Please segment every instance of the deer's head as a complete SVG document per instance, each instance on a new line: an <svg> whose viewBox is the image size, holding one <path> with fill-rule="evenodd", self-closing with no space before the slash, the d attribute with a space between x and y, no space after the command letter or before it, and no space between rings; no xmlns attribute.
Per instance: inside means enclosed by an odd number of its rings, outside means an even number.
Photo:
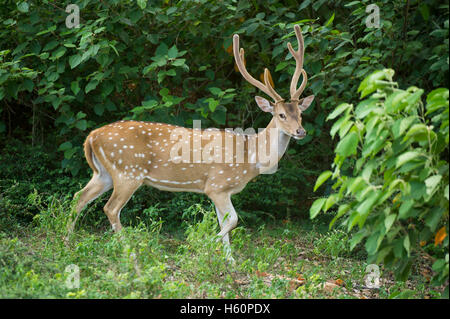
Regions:
<svg viewBox="0 0 450 319"><path fill-rule="evenodd" d="M302 125L302 112L308 108L314 99L314 94L305 98L299 99L300 96L305 88L307 81L307 74L303 68L304 48L304 43L301 31L299 26L296 24L294 28L298 42L298 49L296 52L290 43L287 44L289 50L296 61L296 68L291 81L290 90L290 101L286 102L272 87L269 80L269 72L267 67L264 72L264 84L251 76L247 71L244 62L244 48L239 49L239 37L236 33L233 38L233 51L236 63L242 76L250 83L271 97L274 101L268 101L267 99L257 96L255 98L257 104L263 111L272 113L277 128L281 129L284 133L298 139L306 137L306 132ZM297 84L301 73L303 77L302 83L297 90Z"/></svg>

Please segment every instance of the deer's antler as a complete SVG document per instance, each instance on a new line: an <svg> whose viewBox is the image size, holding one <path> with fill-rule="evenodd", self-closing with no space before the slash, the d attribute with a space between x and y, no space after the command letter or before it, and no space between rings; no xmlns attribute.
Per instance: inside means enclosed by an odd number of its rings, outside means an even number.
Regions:
<svg viewBox="0 0 450 319"><path fill-rule="evenodd" d="M301 31L300 27L297 25L295 25L294 28L298 43L298 50L296 51L293 49L291 43L288 43L287 46L291 54L296 61L296 67L291 83L290 87L291 101L298 101L299 97L302 93L307 83L307 76L306 72L303 68L304 52L304 42ZM299 88L297 90L297 84L301 73L303 76L302 82Z"/></svg>
<svg viewBox="0 0 450 319"><path fill-rule="evenodd" d="M236 33L233 37L233 51L236 64L239 70L242 75L249 83L258 88L272 98L276 103L284 101L276 92L270 84L269 79L268 81L269 72L267 68L265 68L264 73L265 84L257 80L250 75L247 70L243 62L244 58L244 48L239 49L239 37Z"/></svg>

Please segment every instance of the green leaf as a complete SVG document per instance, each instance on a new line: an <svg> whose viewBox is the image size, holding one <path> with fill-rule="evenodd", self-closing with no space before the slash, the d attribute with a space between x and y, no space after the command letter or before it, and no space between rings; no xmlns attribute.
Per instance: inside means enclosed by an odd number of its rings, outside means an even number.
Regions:
<svg viewBox="0 0 450 319"><path fill-rule="evenodd" d="M74 94L77 95L80 90L79 84L78 81L75 81L71 82L71 89Z"/></svg>
<svg viewBox="0 0 450 319"><path fill-rule="evenodd" d="M411 181L409 182L410 186L410 196L414 199L418 200L423 196L426 194L426 186L424 182L418 181Z"/></svg>
<svg viewBox="0 0 450 319"><path fill-rule="evenodd" d="M372 208L375 204L378 199L380 194L379 191L371 191L369 195L356 209L356 210L360 216L358 223L361 229L368 215L371 211Z"/></svg>
<svg viewBox="0 0 450 319"><path fill-rule="evenodd" d="M428 129L426 125L424 124L414 124L408 131L405 136L403 140L406 141L414 137L416 141L424 141L428 140Z"/></svg>
<svg viewBox="0 0 450 319"><path fill-rule="evenodd" d="M86 94L91 91L95 89L98 86L99 82L98 80L94 79L92 80L87 84L85 88L85 92Z"/></svg>
<svg viewBox="0 0 450 319"><path fill-rule="evenodd" d="M411 116L409 117L403 118L396 121L396 122L393 126L392 130L394 135L394 138L397 138L403 135L407 129L411 126L412 123L417 120L417 116Z"/></svg>
<svg viewBox="0 0 450 319"><path fill-rule="evenodd" d="M406 107L407 104L406 99L409 95L410 93L406 91L397 91L392 94L388 96L385 102L385 108L387 112L392 113L398 112L402 110Z"/></svg>
<svg viewBox="0 0 450 319"><path fill-rule="evenodd" d="M352 236L351 240L349 241L350 247L349 245L351 252L367 235L366 231L359 231L359 232Z"/></svg>
<svg viewBox="0 0 450 319"><path fill-rule="evenodd" d="M441 207L434 207L427 215L425 219L425 224L430 228L431 232L434 232L436 229L438 225L445 210Z"/></svg>
<svg viewBox="0 0 450 319"><path fill-rule="evenodd" d="M371 113L382 113L382 109L378 106L377 105L378 99L374 99L370 98L372 99L367 99L363 101L358 104L355 110L355 115L358 119L362 119L366 117Z"/></svg>
<svg viewBox="0 0 450 319"><path fill-rule="evenodd" d="M166 75L171 76L176 76L176 72L175 69L169 69L166 73Z"/></svg>
<svg viewBox="0 0 450 319"><path fill-rule="evenodd" d="M431 197L438 186L443 176L438 174L430 177L425 180L426 190L426 194L429 196L427 197Z"/></svg>
<svg viewBox="0 0 450 319"><path fill-rule="evenodd" d="M379 246L380 242L380 237L382 237L379 232L374 232L367 240L365 246L366 250L369 255L374 255L376 252Z"/></svg>
<svg viewBox="0 0 450 319"><path fill-rule="evenodd" d="M54 59L58 59L64 55L67 50L64 46L60 47L54 51L53 50L52 57Z"/></svg>
<svg viewBox="0 0 450 319"><path fill-rule="evenodd" d="M60 145L58 149L60 151L65 151L72 148L72 143L68 141L69 142L65 142Z"/></svg>
<svg viewBox="0 0 450 319"><path fill-rule="evenodd" d="M212 98L208 98L206 101L208 102L209 110L210 108L211 112L214 112L216 108L219 104L219 101Z"/></svg>
<svg viewBox="0 0 450 319"><path fill-rule="evenodd" d="M330 223L329 228L331 229L335 222L347 212L351 207L349 204L343 204L339 206L337 215L336 215Z"/></svg>
<svg viewBox="0 0 450 319"><path fill-rule="evenodd" d="M386 230L386 234L389 231L396 219L396 215L394 214L390 214L385 218L384 223Z"/></svg>
<svg viewBox="0 0 450 319"><path fill-rule="evenodd" d="M358 137L357 133L353 132L349 134L343 139L339 142L336 148L336 153L342 156L347 157L351 155L355 155L357 150L358 141Z"/></svg>
<svg viewBox="0 0 450 319"><path fill-rule="evenodd" d="M342 117L335 122L332 127L330 131L330 135L334 138L336 132L340 130L342 126L346 125L347 122L351 122L350 120L351 116L349 115L345 117Z"/></svg>
<svg viewBox="0 0 450 319"><path fill-rule="evenodd" d="M186 59L177 59L173 61L172 61L171 65L178 67L181 66L185 65L185 63Z"/></svg>
<svg viewBox="0 0 450 319"><path fill-rule="evenodd" d="M223 91L219 88L215 87L211 87L207 89L213 94L217 96L219 96Z"/></svg>
<svg viewBox="0 0 450 319"><path fill-rule="evenodd" d="M147 108L149 109L153 108L158 105L158 101L153 99L149 100L147 100L142 102L142 105Z"/></svg>
<svg viewBox="0 0 450 319"><path fill-rule="evenodd" d="M29 10L29 6L27 2L26 1L22 1L17 4L17 6L18 10L23 13L27 13Z"/></svg>
<svg viewBox="0 0 450 319"><path fill-rule="evenodd" d="M310 219L314 219L318 214L322 208L325 203L327 198L320 198L316 200L315 200L310 209Z"/></svg>
<svg viewBox="0 0 450 319"><path fill-rule="evenodd" d="M368 76L363 80L358 88L357 92L361 92L361 98L362 98L372 93L378 89L387 85L380 82L382 80L388 79L388 80L393 78L394 72L392 69L385 69L383 70L379 70L374 72Z"/></svg>
<svg viewBox="0 0 450 319"><path fill-rule="evenodd" d="M83 120L78 121L75 125L75 127L83 131L87 129L87 121L83 119Z"/></svg>
<svg viewBox="0 0 450 319"><path fill-rule="evenodd" d="M218 106L216 110L211 114L211 118L220 125L224 125L226 120L226 113L227 109L223 106Z"/></svg>
<svg viewBox="0 0 450 319"><path fill-rule="evenodd" d="M414 204L414 200L410 199L408 199L401 204L399 211L399 219L405 219L409 217L410 217L410 213L412 213L411 209L413 208Z"/></svg>
<svg viewBox="0 0 450 319"><path fill-rule="evenodd" d="M168 46L163 42L162 41L156 50L155 53L156 56L163 56L168 54L168 50L169 50Z"/></svg>
<svg viewBox="0 0 450 319"><path fill-rule="evenodd" d="M101 103L97 103L94 107L94 112L98 115L100 116L103 115L105 108L105 106Z"/></svg>
<svg viewBox="0 0 450 319"><path fill-rule="evenodd" d="M158 71L157 78L158 84L160 84L165 78L167 73L164 71L160 71L159 73Z"/></svg>
<svg viewBox="0 0 450 319"><path fill-rule="evenodd" d="M69 57L69 64L71 68L72 69L73 69L81 63L82 59L82 58L79 54L75 54L75 55Z"/></svg>
<svg viewBox="0 0 450 319"><path fill-rule="evenodd" d="M331 194L327 199L323 208L324 212L328 211L328 209L332 207L338 200L339 199L337 194Z"/></svg>
<svg viewBox="0 0 450 319"><path fill-rule="evenodd" d="M352 109L354 105L346 103L342 103L334 109L332 113L327 117L327 120L330 120L335 118L348 109Z"/></svg>
<svg viewBox="0 0 450 319"><path fill-rule="evenodd" d="M411 247L409 235L407 234L405 238L404 237L403 245L408 254L408 258L410 255L410 249Z"/></svg>
<svg viewBox="0 0 450 319"><path fill-rule="evenodd" d="M290 63L286 61L283 61L279 63L276 67L275 72L277 72L284 69L285 68L290 65Z"/></svg>
<svg viewBox="0 0 450 319"><path fill-rule="evenodd" d="M45 46L42 51L50 51L54 49L59 43L57 40L53 40L51 41L45 45Z"/></svg>
<svg viewBox="0 0 450 319"><path fill-rule="evenodd" d="M318 177L314 187L313 191L315 191L332 175L332 172L328 170L326 171L325 171Z"/></svg>
<svg viewBox="0 0 450 319"><path fill-rule="evenodd" d="M159 94L163 97L168 96L169 94L169 89L167 88L162 88L159 92Z"/></svg>
<svg viewBox="0 0 450 319"><path fill-rule="evenodd" d="M175 59L178 55L178 50L176 46L175 45L173 46L169 49L167 54L170 59Z"/></svg>
<svg viewBox="0 0 450 319"><path fill-rule="evenodd" d="M77 148L70 148L72 149L68 149L64 152L64 156L67 160L68 159L72 158L75 153L77 152Z"/></svg>
<svg viewBox="0 0 450 319"><path fill-rule="evenodd" d="M360 189L368 187L367 186L367 185L363 178L359 176L358 176L352 180L347 189L347 194L353 193L353 194L359 191Z"/></svg>
<svg viewBox="0 0 450 319"><path fill-rule="evenodd" d="M327 27L331 25L332 24L335 17L335 13L333 13L329 20L328 20L324 26Z"/></svg>
<svg viewBox="0 0 450 319"><path fill-rule="evenodd" d="M24 88L29 92L33 92L32 91L34 87L34 84L32 80L28 79L25 79L23 83ZM0 99L1 101L1 97Z"/></svg>
<svg viewBox="0 0 450 319"><path fill-rule="evenodd" d="M416 159L422 155L421 153L414 151L408 151L398 156L396 163L396 168L397 168L412 160Z"/></svg>
<svg viewBox="0 0 450 319"><path fill-rule="evenodd" d="M137 3L139 7L143 10L146 8L147 4L147 0L137 0Z"/></svg>
<svg viewBox="0 0 450 319"><path fill-rule="evenodd" d="M419 10L422 16L425 21L428 21L430 16L430 11L428 6L424 3L420 3L419 8Z"/></svg>
<svg viewBox="0 0 450 319"><path fill-rule="evenodd" d="M344 122L343 125L340 126L339 133L339 137L342 138L345 136L352 127L354 124L354 122L352 121L346 121L348 122Z"/></svg>
<svg viewBox="0 0 450 319"><path fill-rule="evenodd" d="M36 34L36 36L38 36L51 32L55 31L57 26L56 25L52 25L52 26L45 30L41 31Z"/></svg>

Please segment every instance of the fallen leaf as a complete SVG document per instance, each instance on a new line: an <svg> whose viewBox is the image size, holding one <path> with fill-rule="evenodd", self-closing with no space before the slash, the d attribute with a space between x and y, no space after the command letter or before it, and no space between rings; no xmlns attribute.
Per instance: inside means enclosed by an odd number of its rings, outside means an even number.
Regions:
<svg viewBox="0 0 450 319"><path fill-rule="evenodd" d="M258 277L265 277L269 276L269 274L265 272L261 272L257 270L255 271L257 272L255 272Z"/></svg>
<svg viewBox="0 0 450 319"><path fill-rule="evenodd" d="M235 282L236 283L240 285L245 285L249 283L249 281L247 280L242 280L236 279Z"/></svg>
<svg viewBox="0 0 450 319"><path fill-rule="evenodd" d="M328 281L323 284L323 290L330 293L334 291L334 289L338 288L342 288L341 287L333 282L329 281Z"/></svg>
<svg viewBox="0 0 450 319"><path fill-rule="evenodd" d="M444 225L436 234L435 237L435 246L436 246L442 243L442 242L445 238L447 235L446 230Z"/></svg>
<svg viewBox="0 0 450 319"><path fill-rule="evenodd" d="M339 279L335 280L335 283L340 286L343 286L344 284L343 280Z"/></svg>

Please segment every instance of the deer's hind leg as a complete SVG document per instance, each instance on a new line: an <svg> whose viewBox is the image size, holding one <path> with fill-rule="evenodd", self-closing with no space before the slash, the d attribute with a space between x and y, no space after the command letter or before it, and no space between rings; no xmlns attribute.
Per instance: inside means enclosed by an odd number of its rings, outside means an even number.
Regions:
<svg viewBox="0 0 450 319"><path fill-rule="evenodd" d="M77 220L82 210L91 202L112 188L113 184L113 180L111 176L102 164L98 160L95 155L91 152L89 152L89 156L91 156L94 174L92 178L84 188L75 194L74 198L77 198L79 196L75 212L75 216L71 216L68 225L68 234L71 234L75 226Z"/></svg>
<svg viewBox="0 0 450 319"><path fill-rule="evenodd" d="M70 218L68 225L68 231L69 235L73 231L78 218L82 210L91 202L112 188L113 184L111 177L106 170L95 173L91 179L85 187L81 190L75 194L74 198L80 197L79 198L76 208L75 215Z"/></svg>
<svg viewBox="0 0 450 319"><path fill-rule="evenodd" d="M126 182L122 181L120 182L114 183L114 189L112 194L106 205L104 207L104 211L108 218L112 227L115 232L119 232L122 228L120 221L120 213L122 209L126 204L132 196L137 189L142 185L142 182L134 181Z"/></svg>

